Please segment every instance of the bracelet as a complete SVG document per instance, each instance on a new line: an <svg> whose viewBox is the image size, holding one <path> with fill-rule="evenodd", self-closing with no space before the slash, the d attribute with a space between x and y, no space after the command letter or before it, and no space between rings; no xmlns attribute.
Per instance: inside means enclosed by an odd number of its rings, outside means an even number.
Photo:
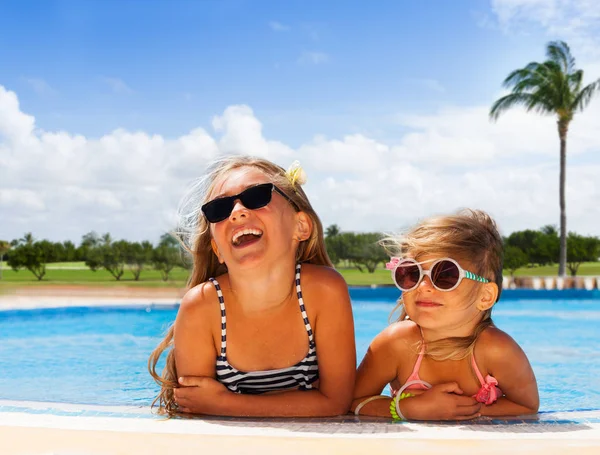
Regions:
<svg viewBox="0 0 600 455"><path fill-rule="evenodd" d="M398 402L403 399L413 397L414 395L410 393L401 393L391 400L390 405L390 413L394 421L407 420L402 414L399 409Z"/></svg>
<svg viewBox="0 0 600 455"><path fill-rule="evenodd" d="M405 398L413 397L415 395L408 393L403 392L410 386L416 384L422 384L429 389L433 386L425 381L419 380L413 380L406 383L399 389L395 397L390 405L390 413L394 420L407 420L403 415L400 410L399 405L399 401ZM391 411L393 406L393 412Z"/></svg>
<svg viewBox="0 0 600 455"><path fill-rule="evenodd" d="M363 407L367 404L375 400L384 398L386 399L390 397L377 395L376 396L372 396L364 400L357 405L354 412L355 416L359 416L359 413L362 408Z"/></svg>

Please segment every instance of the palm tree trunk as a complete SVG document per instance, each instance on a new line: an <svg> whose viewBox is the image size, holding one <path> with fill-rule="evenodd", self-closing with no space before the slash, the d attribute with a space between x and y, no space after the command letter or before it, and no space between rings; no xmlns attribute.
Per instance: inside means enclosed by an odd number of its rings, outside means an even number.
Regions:
<svg viewBox="0 0 600 455"><path fill-rule="evenodd" d="M562 277L566 276L567 249L566 240L567 233L566 220L566 200L565 196L566 178L566 141L568 129L568 121L558 120L558 126L560 142L560 160L559 193L560 215L560 243L559 266L558 275Z"/></svg>

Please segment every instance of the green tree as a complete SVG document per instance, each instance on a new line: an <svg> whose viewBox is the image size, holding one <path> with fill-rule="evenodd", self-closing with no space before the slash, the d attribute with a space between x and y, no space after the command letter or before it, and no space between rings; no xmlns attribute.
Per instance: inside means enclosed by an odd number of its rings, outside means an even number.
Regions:
<svg viewBox="0 0 600 455"><path fill-rule="evenodd" d="M597 261L600 253L600 239L593 237L586 237L570 232L567 238L568 261L567 266L572 276L576 276L578 269L582 262L593 261Z"/></svg>
<svg viewBox="0 0 600 455"><path fill-rule="evenodd" d="M61 259L62 262L72 262L77 260L77 249L73 242L72 242L68 240L63 242L62 241L63 256Z"/></svg>
<svg viewBox="0 0 600 455"><path fill-rule="evenodd" d="M2 266L4 259L4 255L9 251L11 247L10 242L2 240L0 240L0 281L2 278Z"/></svg>
<svg viewBox="0 0 600 455"><path fill-rule="evenodd" d="M35 241L35 240L31 232L26 232L23 237L17 240L15 244L14 240L13 243L15 245L24 245L22 244L32 245Z"/></svg>
<svg viewBox="0 0 600 455"><path fill-rule="evenodd" d="M514 276L514 272L519 268L525 266L529 262L527 256L522 249L516 246L508 245L504 247L504 268L509 270L511 277Z"/></svg>
<svg viewBox="0 0 600 455"><path fill-rule="evenodd" d="M536 235L533 241L533 252L532 261L541 265L551 264L551 265L557 262L559 257L560 243L558 232L554 226L544 226Z"/></svg>
<svg viewBox="0 0 600 455"><path fill-rule="evenodd" d="M528 111L534 111L540 114L556 115L560 145L559 203L560 209L560 236L559 275L564 276L566 272L567 250L566 204L565 199L566 171L566 146L568 129L575 113L585 109L593 97L600 89L600 79L583 87L583 70L575 68L575 61L566 42L549 42L546 49L547 60L541 63L537 62L530 62L526 67L512 71L503 82L504 86L512 89L511 93L498 99L493 105L490 111L491 119L496 120L504 112L515 106L522 106Z"/></svg>
<svg viewBox="0 0 600 455"><path fill-rule="evenodd" d="M162 242L154 250L152 258L153 267L160 272L162 277L163 281L167 281L171 272L176 266L182 266L181 253L179 246L168 245L168 242Z"/></svg>
<svg viewBox="0 0 600 455"><path fill-rule="evenodd" d="M352 262L353 255L352 252L356 247L357 239L356 234L349 232L339 232L335 234L325 237L325 242L328 254L333 263L336 265L341 261L348 261Z"/></svg>
<svg viewBox="0 0 600 455"><path fill-rule="evenodd" d="M118 282L123 277L126 261L126 254L129 243L123 240L115 242L112 241L109 234L105 234L102 238L100 244L88 250L87 257L85 261L86 265L94 271L101 267L108 271Z"/></svg>
<svg viewBox="0 0 600 455"><path fill-rule="evenodd" d="M47 246L42 242L23 242L12 249L10 257L8 259L8 264L13 270L18 271L22 268L29 270L38 280L42 280L46 273L46 263L49 262L47 257L49 253Z"/></svg>
<svg viewBox="0 0 600 455"><path fill-rule="evenodd" d="M134 280L138 281L142 271L147 264L152 261L153 249L152 244L148 241L144 241L140 243L136 242L127 244L125 252L125 260L134 277Z"/></svg>
<svg viewBox="0 0 600 455"><path fill-rule="evenodd" d="M341 231L338 225L336 224L332 224L334 225L331 225L326 228L325 235L327 237L332 237L337 235L340 234Z"/></svg>
<svg viewBox="0 0 600 455"><path fill-rule="evenodd" d="M92 261L88 265L88 254L91 249L97 247L101 244L101 240L99 236L95 231L91 231L83 236L80 246L77 249L77 259L81 261L85 261L92 271L96 271L100 266Z"/></svg>
<svg viewBox="0 0 600 455"><path fill-rule="evenodd" d="M369 273L374 273L375 270L378 264L387 261L388 257L382 246L378 243L382 236L380 233L362 233L354 235L357 236L351 250L351 259L354 265L362 271L362 265L367 269Z"/></svg>
<svg viewBox="0 0 600 455"><path fill-rule="evenodd" d="M505 248L511 246L519 248L525 255L528 263L534 264L536 261L536 241L539 236L539 231L529 230L518 231L511 233L508 238L505 239Z"/></svg>

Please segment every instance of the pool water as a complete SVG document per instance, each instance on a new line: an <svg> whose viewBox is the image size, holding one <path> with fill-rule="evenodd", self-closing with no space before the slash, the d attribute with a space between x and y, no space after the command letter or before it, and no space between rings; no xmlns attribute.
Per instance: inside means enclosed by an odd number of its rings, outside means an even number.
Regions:
<svg viewBox="0 0 600 455"><path fill-rule="evenodd" d="M149 405L159 389L148 374L146 368L148 357L176 315L177 307L125 307L90 307L0 311L0 400L44 401L104 405ZM516 339L530 359L538 381L542 411L585 410L600 410L600 389L595 386L600 373L600 299L547 300L504 300L495 307L493 316L496 325ZM382 300L374 295L371 299L362 297L353 299L358 361L362 358L374 336L388 323L388 317L394 305L392 299Z"/></svg>

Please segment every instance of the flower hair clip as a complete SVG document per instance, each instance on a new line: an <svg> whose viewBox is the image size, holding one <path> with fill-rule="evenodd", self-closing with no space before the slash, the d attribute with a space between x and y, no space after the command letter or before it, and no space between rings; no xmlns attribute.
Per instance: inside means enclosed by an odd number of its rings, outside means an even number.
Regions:
<svg viewBox="0 0 600 455"><path fill-rule="evenodd" d="M287 170L286 175L290 183L295 190L297 185L301 186L306 183L307 177L305 172L298 161L296 159Z"/></svg>
<svg viewBox="0 0 600 455"><path fill-rule="evenodd" d="M390 260L390 262L386 263L386 269L390 270L394 270L400 261L402 259L398 257L392 257Z"/></svg>

